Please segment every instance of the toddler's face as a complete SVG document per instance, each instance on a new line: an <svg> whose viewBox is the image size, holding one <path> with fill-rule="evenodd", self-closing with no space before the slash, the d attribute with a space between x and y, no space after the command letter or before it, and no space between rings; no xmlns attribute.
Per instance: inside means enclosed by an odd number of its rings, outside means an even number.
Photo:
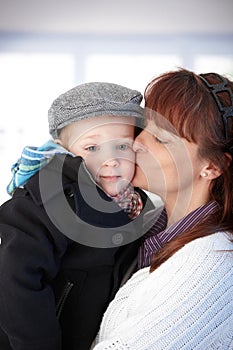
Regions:
<svg viewBox="0 0 233 350"><path fill-rule="evenodd" d="M82 120L71 124L64 128L64 133L62 130L61 137L62 145L74 154L83 157L87 167L95 180L103 190L112 196L116 195L127 186L134 176L135 164L135 154L132 147L134 139L135 119L132 117L110 117L98 117Z"/></svg>

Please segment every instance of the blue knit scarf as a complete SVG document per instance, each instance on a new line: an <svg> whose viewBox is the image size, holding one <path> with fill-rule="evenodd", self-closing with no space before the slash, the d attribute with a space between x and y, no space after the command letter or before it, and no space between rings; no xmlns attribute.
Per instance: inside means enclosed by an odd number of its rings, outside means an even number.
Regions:
<svg viewBox="0 0 233 350"><path fill-rule="evenodd" d="M73 155L60 145L55 143L52 139L46 142L46 143L39 147L27 146L23 150L21 156L16 163L12 165L11 171L13 175L11 180L7 188L7 194L13 195L15 189L22 186L36 173L47 164L48 164L51 159L56 155L61 154L69 154Z"/></svg>

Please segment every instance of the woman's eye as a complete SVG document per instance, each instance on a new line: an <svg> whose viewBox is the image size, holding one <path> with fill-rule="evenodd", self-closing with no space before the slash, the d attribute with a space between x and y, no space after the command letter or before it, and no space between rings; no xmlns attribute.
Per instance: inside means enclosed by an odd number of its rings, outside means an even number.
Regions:
<svg viewBox="0 0 233 350"><path fill-rule="evenodd" d="M162 144L166 144L168 142L164 141L163 141L156 136L154 136L155 141L158 143Z"/></svg>

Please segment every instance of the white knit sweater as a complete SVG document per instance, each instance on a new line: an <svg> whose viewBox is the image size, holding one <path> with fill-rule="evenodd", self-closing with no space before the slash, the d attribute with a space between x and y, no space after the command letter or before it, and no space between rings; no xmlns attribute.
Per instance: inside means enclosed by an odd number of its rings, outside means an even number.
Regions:
<svg viewBox="0 0 233 350"><path fill-rule="evenodd" d="M233 349L233 250L233 244L229 240L226 234L220 232L210 236L198 239L188 244L151 274L147 268L138 271L119 291L107 310L104 316L94 350L193 350L207 350L211 349L226 350Z"/></svg>

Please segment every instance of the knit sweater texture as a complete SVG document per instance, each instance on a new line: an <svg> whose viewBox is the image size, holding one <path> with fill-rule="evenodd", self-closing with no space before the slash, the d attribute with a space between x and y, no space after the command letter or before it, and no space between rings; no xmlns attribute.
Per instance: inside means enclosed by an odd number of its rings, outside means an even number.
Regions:
<svg viewBox="0 0 233 350"><path fill-rule="evenodd" d="M94 350L204 350L229 350L233 348L233 244L226 233L219 232L209 236L197 239L186 245L153 272L149 274L149 268L144 268L135 273L132 277L118 292L115 298L109 306L103 318L99 334L96 340Z"/></svg>

